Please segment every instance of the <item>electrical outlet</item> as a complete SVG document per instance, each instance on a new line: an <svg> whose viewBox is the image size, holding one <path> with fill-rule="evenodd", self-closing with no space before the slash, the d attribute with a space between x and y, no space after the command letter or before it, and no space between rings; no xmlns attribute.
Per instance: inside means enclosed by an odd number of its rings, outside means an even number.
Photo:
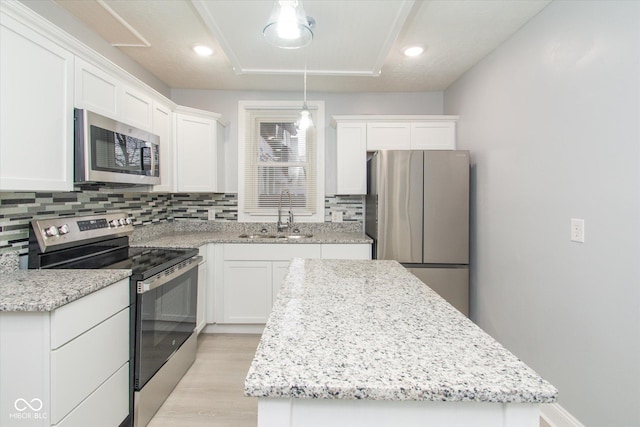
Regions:
<svg viewBox="0 0 640 427"><path fill-rule="evenodd" d="M577 242L584 243L585 239L585 224L584 219L579 219L571 218L571 241Z"/></svg>
<svg viewBox="0 0 640 427"><path fill-rule="evenodd" d="M218 209L213 208L209 208L208 211L208 220L210 220L212 221L216 219L215 217L217 210Z"/></svg>
<svg viewBox="0 0 640 427"><path fill-rule="evenodd" d="M341 211L332 211L331 216L332 223L333 222L343 222L343 212Z"/></svg>

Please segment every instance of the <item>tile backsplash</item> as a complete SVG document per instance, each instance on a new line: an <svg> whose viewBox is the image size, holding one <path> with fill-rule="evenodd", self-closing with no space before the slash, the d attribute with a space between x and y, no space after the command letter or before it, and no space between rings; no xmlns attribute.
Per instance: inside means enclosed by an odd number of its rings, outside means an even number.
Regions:
<svg viewBox="0 0 640 427"><path fill-rule="evenodd" d="M59 193L51 192L0 192L0 253L17 250L22 254L27 254L29 222L34 219L69 216L99 214L109 212L124 211L134 218L134 226L140 226L183 219L196 220L208 220L209 210L214 208L216 221L237 221L237 194L173 193L146 193L122 191L101 188L94 190L83 190ZM363 223L364 214L364 196L325 196L325 222L331 222L331 211L343 211L343 221Z"/></svg>

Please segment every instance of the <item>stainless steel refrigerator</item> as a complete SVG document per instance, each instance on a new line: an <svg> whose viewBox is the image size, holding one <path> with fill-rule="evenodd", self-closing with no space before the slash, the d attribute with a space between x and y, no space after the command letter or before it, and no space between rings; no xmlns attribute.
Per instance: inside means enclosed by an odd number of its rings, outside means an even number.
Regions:
<svg viewBox="0 0 640 427"><path fill-rule="evenodd" d="M368 162L368 193L366 197L365 231L374 240L373 259L397 260L460 311L468 316L469 296L469 152L461 150L406 151L382 150L373 155Z"/></svg>

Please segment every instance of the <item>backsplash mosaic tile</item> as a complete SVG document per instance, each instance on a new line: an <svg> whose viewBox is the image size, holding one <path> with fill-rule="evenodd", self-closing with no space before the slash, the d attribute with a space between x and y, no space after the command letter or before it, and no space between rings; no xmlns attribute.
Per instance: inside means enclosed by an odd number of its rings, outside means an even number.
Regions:
<svg viewBox="0 0 640 427"><path fill-rule="evenodd" d="M29 222L33 219L50 218L80 215L90 215L111 212L124 211L129 213L134 219L134 225L142 225L173 220L171 212L171 194L113 192L99 191L75 191L62 193L43 193L26 192L14 193L0 192L0 252L12 250L17 250L22 254L27 254Z"/></svg>
<svg viewBox="0 0 640 427"><path fill-rule="evenodd" d="M104 188L95 188L62 193L42 192L0 192L0 253L16 251L23 255L27 253L29 222L34 219L81 215L90 215L110 212L123 211L132 216L136 227L178 220L208 220L209 210L215 209L215 220L229 222L237 221L237 194L225 194L145 193L121 191ZM364 196L326 196L325 201L325 222L331 222L331 212L338 210L343 212L343 222L363 223L364 219Z"/></svg>
<svg viewBox="0 0 640 427"><path fill-rule="evenodd" d="M351 221L364 222L364 196L325 196L325 222L331 222L331 216L332 212L339 211L343 213L343 221L347 222Z"/></svg>
<svg viewBox="0 0 640 427"><path fill-rule="evenodd" d="M208 220L208 213L210 209L215 209L215 221L237 221L237 194L207 194L195 193L191 194L183 193L174 193L172 196L172 212L175 219L191 219Z"/></svg>

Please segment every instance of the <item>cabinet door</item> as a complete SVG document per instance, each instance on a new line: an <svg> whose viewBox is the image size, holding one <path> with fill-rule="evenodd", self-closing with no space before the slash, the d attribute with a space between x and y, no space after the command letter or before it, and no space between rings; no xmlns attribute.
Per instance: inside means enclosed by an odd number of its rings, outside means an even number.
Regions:
<svg viewBox="0 0 640 427"><path fill-rule="evenodd" d="M337 123L337 183L336 194L357 195L366 194L366 162L367 140L367 128L365 123Z"/></svg>
<svg viewBox="0 0 640 427"><path fill-rule="evenodd" d="M411 149L424 149L451 150L455 150L455 122L449 122L443 121L441 122L417 122L411 124Z"/></svg>
<svg viewBox="0 0 640 427"><path fill-rule="evenodd" d="M241 324L241 323L258 324L266 323L272 304L272 263L268 261L225 261L223 269L224 279L224 323Z"/></svg>
<svg viewBox="0 0 640 427"><path fill-rule="evenodd" d="M384 149L394 149L398 150L405 149L410 149L411 133L411 127L409 122L374 122L367 124L367 151L374 151Z"/></svg>
<svg viewBox="0 0 640 427"><path fill-rule="evenodd" d="M176 114L176 140L177 172L177 192L215 192L217 188L217 123L213 120L190 116L185 114Z"/></svg>
<svg viewBox="0 0 640 427"><path fill-rule="evenodd" d="M272 298L274 303L289 270L290 261L274 261L272 268L273 269Z"/></svg>
<svg viewBox="0 0 640 427"><path fill-rule="evenodd" d="M161 184L152 187L154 192L174 192L174 177L175 157L174 146L173 123L173 116L170 108L158 102L154 102L152 122L153 122L152 133L158 135L160 139L160 170Z"/></svg>
<svg viewBox="0 0 640 427"><path fill-rule="evenodd" d="M322 244L322 259L341 259L364 260L371 260L371 245L367 244Z"/></svg>
<svg viewBox="0 0 640 427"><path fill-rule="evenodd" d="M118 99L119 95L117 79L104 71L76 57L75 78L75 107L90 110L96 113L107 116L114 119L118 119Z"/></svg>
<svg viewBox="0 0 640 427"><path fill-rule="evenodd" d="M152 99L144 94L129 87L123 86L120 98L121 100L121 104L119 112L119 120L126 123L143 130L148 131L152 131L152 126L153 104Z"/></svg>
<svg viewBox="0 0 640 427"><path fill-rule="evenodd" d="M73 55L59 46L7 16L3 16L0 28L0 143L0 191L73 191Z"/></svg>
<svg viewBox="0 0 640 427"><path fill-rule="evenodd" d="M206 262L201 262L198 268L198 278L197 299L197 303L196 326L197 333L199 333L203 330L206 325L206 291L207 269Z"/></svg>

